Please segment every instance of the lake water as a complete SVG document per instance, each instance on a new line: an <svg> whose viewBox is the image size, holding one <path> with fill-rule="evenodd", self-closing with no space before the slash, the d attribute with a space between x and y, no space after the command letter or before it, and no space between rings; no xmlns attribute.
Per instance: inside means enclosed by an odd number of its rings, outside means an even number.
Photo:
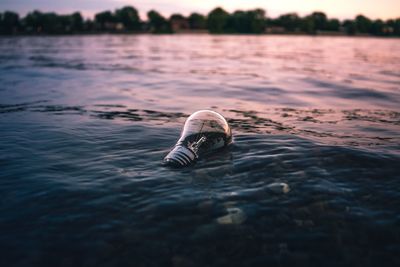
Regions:
<svg viewBox="0 0 400 267"><path fill-rule="evenodd" d="M0 38L0 266L400 266L400 43L398 39L334 37L176 35L163 36L102 35L94 36ZM186 117L198 109L212 109L225 116L233 130L234 144L228 149L200 160L192 167L176 170L161 167L162 160L177 140ZM286 183L290 190L276 190L273 183Z"/></svg>

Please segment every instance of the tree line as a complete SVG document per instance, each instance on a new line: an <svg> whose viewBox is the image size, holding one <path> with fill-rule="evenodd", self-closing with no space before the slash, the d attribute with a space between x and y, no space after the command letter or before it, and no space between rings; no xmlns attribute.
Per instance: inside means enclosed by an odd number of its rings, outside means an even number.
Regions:
<svg viewBox="0 0 400 267"><path fill-rule="evenodd" d="M302 17L294 13L284 14L276 18L268 18L264 9L256 9L244 11L240 10L230 13L219 7L214 9L206 15L193 13L186 17L180 14L172 14L168 19L154 9L147 13L147 21L142 21L137 10L133 7L127 6L113 12L105 11L95 14L94 19L85 20L79 12L66 15L59 15L53 12L45 13L36 10L28 13L25 17L21 18L17 13L10 11L0 12L0 34L4 35L21 34L66 34L115 32L138 33L146 32L153 33L169 33L189 31L193 32L202 31L217 34L229 33L234 34L289 33L306 34L321 34L338 33L352 35L360 34L380 36L400 36L400 18L385 20L374 20L362 15L358 15L352 20L341 21L334 18L328 18L324 12L314 12L309 15Z"/></svg>

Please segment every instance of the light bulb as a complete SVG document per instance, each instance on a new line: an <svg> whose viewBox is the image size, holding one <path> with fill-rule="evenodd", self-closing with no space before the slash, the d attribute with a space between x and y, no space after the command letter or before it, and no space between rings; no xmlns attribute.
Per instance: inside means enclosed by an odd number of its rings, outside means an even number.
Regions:
<svg viewBox="0 0 400 267"><path fill-rule="evenodd" d="M164 159L164 165L174 167L183 167L191 164L196 161L199 157L227 146L232 143L232 132L227 122L224 117L216 112L208 110L200 110L189 116L185 123L179 139L174 147Z"/></svg>

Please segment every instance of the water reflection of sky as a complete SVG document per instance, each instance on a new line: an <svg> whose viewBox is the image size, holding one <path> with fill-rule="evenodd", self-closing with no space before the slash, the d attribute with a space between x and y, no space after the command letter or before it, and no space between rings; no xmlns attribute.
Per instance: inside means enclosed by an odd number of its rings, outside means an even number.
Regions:
<svg viewBox="0 0 400 267"><path fill-rule="evenodd" d="M74 113L95 117L125 121L148 121L152 124L182 123L184 118L198 109L213 109L225 114L237 131L269 133L273 132L323 138L330 143L341 141L370 144L372 139L378 143L399 141L395 137L398 129L400 94L399 90L400 78L395 70L400 69L400 45L395 39L334 37L238 36L183 35L165 36L142 35L138 36L102 36L30 38L6 38L1 40L0 47L2 68L0 97L6 106L4 112L20 109L55 114Z"/></svg>
<svg viewBox="0 0 400 267"><path fill-rule="evenodd" d="M265 108L282 107L350 109L354 108L371 109L385 108L398 109L400 80L396 69L400 69L399 44L396 40L380 39L242 36L111 36L72 38L45 38L4 39L0 44L3 67L7 69L7 75L0 75L7 88L16 83L19 87L27 86L40 87L40 92L49 91L61 101L80 105L93 104L121 104L138 108L149 108L168 111L185 111L214 106L243 110L261 110ZM21 100L31 96L31 101L44 100L40 94L24 92ZM22 72L31 79L18 79Z"/></svg>

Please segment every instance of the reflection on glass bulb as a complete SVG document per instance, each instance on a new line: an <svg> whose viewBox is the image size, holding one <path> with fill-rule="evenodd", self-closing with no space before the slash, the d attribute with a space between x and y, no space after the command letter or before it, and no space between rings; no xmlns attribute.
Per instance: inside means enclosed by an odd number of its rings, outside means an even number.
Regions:
<svg viewBox="0 0 400 267"><path fill-rule="evenodd" d="M173 167L181 167L189 165L194 162L203 155L217 150L227 146L232 143L232 135L231 130L225 118L216 112L208 110L201 110L192 114L186 121L180 138L177 143L164 159L164 164Z"/></svg>

